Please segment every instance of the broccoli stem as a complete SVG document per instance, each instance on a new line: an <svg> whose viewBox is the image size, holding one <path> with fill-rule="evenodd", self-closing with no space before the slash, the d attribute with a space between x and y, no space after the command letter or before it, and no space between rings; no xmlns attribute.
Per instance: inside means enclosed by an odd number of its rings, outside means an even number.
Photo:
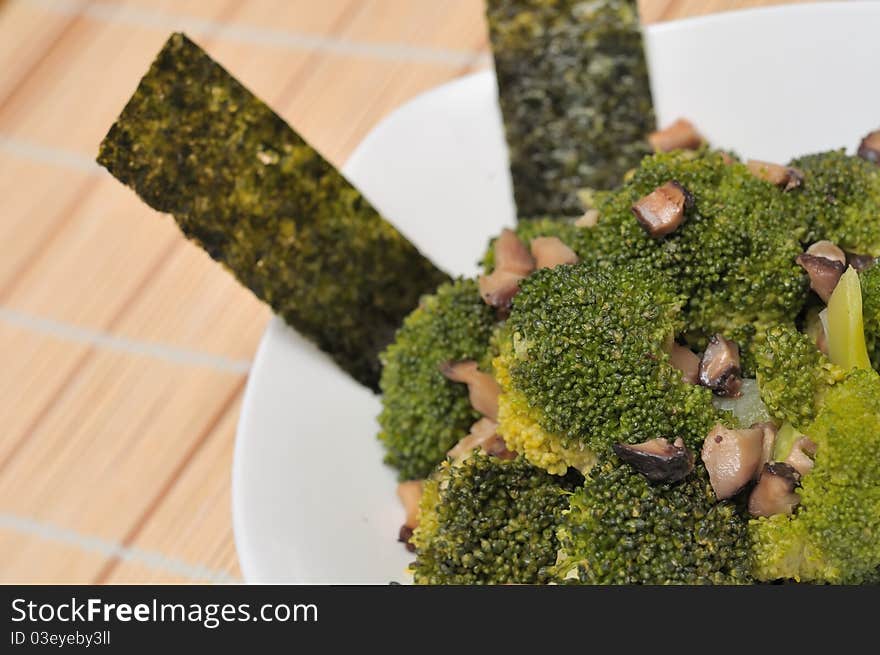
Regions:
<svg viewBox="0 0 880 655"><path fill-rule="evenodd" d="M797 430L791 423L785 423L779 429L776 437L772 459L776 462L782 462L786 461L796 440L804 435Z"/></svg>
<svg viewBox="0 0 880 655"><path fill-rule="evenodd" d="M842 276L828 303L828 332L827 337L829 358L832 363L846 369L859 368L870 369L871 365L866 346L863 323L861 288L858 273L850 266Z"/></svg>

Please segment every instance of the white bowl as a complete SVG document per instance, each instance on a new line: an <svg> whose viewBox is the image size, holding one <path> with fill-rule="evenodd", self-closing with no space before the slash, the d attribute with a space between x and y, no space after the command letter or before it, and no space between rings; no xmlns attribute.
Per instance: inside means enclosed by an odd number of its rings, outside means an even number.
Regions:
<svg viewBox="0 0 880 655"><path fill-rule="evenodd" d="M342 373L321 353L275 317L266 329L251 372L238 429L233 475L233 510L236 541L244 578L251 583L383 583L406 580L405 567L412 558L395 539L404 514L395 496L395 472L382 464L382 450L376 438L379 399ZM783 162L797 154L856 144L861 136L880 125L880 89L875 76L876 33L880 24L880 2L849 2L791 6L738 12L660 24L645 29L655 106L661 126L682 115L691 119L713 144L734 149L747 157ZM351 156L344 172L377 207L440 266L454 274L471 275L489 237L514 221L514 210L493 74L485 71L439 87L404 105L378 125Z"/></svg>

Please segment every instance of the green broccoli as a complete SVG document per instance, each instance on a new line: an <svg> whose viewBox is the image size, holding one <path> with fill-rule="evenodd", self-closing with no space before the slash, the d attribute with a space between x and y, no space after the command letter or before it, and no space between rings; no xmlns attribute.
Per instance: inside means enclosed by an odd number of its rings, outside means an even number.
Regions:
<svg viewBox="0 0 880 655"><path fill-rule="evenodd" d="M637 266L607 268L591 262L540 270L523 280L506 325L499 354L494 360L495 374L502 390L499 406L499 432L509 447L550 472L562 473L568 466L581 467L616 442L634 443L661 436L683 438L690 446L701 442L718 417L709 389L683 382L681 373L670 364L665 348L681 327L682 298L669 289L660 275Z"/></svg>
<svg viewBox="0 0 880 655"><path fill-rule="evenodd" d="M804 173L801 205L806 224L810 226L810 241L826 239L851 252L875 256L880 254L880 167L861 158L846 155L842 149L803 157L794 160L792 164Z"/></svg>
<svg viewBox="0 0 880 655"><path fill-rule="evenodd" d="M880 371L880 266L873 266L860 274L860 280L862 293L864 329L868 352L874 369Z"/></svg>
<svg viewBox="0 0 880 655"><path fill-rule="evenodd" d="M859 277L851 267L841 277L828 302L824 324L827 335L828 357L821 353L811 338L787 326L778 326L767 331L764 343L756 351L757 377L762 399L773 417L801 428L814 418L828 389L843 378L850 368L870 368L864 329L862 295Z"/></svg>
<svg viewBox="0 0 880 655"><path fill-rule="evenodd" d="M558 548L556 532L571 491L578 480L572 476L564 478L553 476L531 466L524 459L502 460L477 451L459 463L444 462L435 476L426 481L420 505L420 520L412 538L417 554L413 565L414 579L417 584L494 584L515 583L532 584L546 582Z"/></svg>
<svg viewBox="0 0 880 655"><path fill-rule="evenodd" d="M731 502L717 502L704 467L700 462L688 477L677 483L651 483L642 475L612 455L602 459L590 473L584 486L572 496L559 533L561 551L556 573L563 580L591 584L743 584L751 581L747 522Z"/></svg>
<svg viewBox="0 0 880 655"><path fill-rule="evenodd" d="M822 398L828 389L844 377L845 370L832 364L809 337L788 326L778 326L767 331L764 343L756 350L757 378L761 396L771 415L779 421L791 423L795 427L802 428L814 419Z"/></svg>
<svg viewBox="0 0 880 655"><path fill-rule="evenodd" d="M880 405L880 377L873 371L855 368L847 377L829 390L814 422L804 428L804 432L818 446L814 467L802 480L799 492L801 503L795 515L783 514L752 520L749 527L753 545L756 577L762 580L793 579L798 581L855 584L875 580L880 560Z"/></svg>
<svg viewBox="0 0 880 655"><path fill-rule="evenodd" d="M486 355L495 320L493 311L480 298L476 282L472 280L459 280L440 286L435 294L423 297L419 305L405 320L392 343L382 354L383 371L380 381L383 408L378 418L381 430L379 436L387 450L385 461L398 469L401 480L425 478L443 460L448 450L468 432L468 427L480 417L469 403L467 387L447 380L440 371L440 363L452 360L480 360Z"/></svg>
<svg viewBox="0 0 880 655"><path fill-rule="evenodd" d="M602 262L624 266L638 261L671 278L674 290L689 299L682 309L688 343L699 351L713 334L719 333L740 344L745 375L750 376L753 369L752 342L769 327L782 323L793 323L808 297L808 278L794 260L803 252L802 241L808 235L799 209L800 189L786 192L754 176L745 165L731 160L721 153L704 149L697 152L673 152L647 157L620 190L595 195L596 206L601 216L595 228L578 233L589 240L589 244L568 244L581 254L593 253ZM680 183L695 199L683 225L663 239L651 238L632 216L631 207L636 201L672 179Z"/></svg>

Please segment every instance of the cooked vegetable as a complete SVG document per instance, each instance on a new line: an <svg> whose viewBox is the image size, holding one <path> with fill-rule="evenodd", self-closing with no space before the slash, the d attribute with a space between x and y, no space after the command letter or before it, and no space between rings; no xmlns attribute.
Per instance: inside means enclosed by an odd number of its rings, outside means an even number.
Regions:
<svg viewBox="0 0 880 655"><path fill-rule="evenodd" d="M712 335L719 334L739 345L744 376L754 372L754 347L768 328L780 324L794 324L808 298L808 277L795 261L803 251L802 241L809 235L809 223L802 207L802 189L783 194L773 185L753 176L743 164L728 159L721 153L703 149L696 152L679 151L648 156L619 190L596 195L595 204L602 216L595 227L579 233L582 243L570 244L582 259L593 258L608 266L626 267L640 263L671 282L672 290L685 298L681 315L686 343L695 351L703 351ZM661 239L653 239L632 216L631 205L670 180L677 180L693 197L693 206L683 224Z"/></svg>
<svg viewBox="0 0 880 655"><path fill-rule="evenodd" d="M531 241L530 248L535 260L536 269L551 268L556 266L568 264L574 264L578 262L578 258L577 254L557 237L552 236L537 237Z"/></svg>
<svg viewBox="0 0 880 655"><path fill-rule="evenodd" d="M658 187L650 193L637 201L632 207L633 212L640 224L651 237L658 238L665 236L675 231L681 225L685 218L685 213L693 206L693 196L679 183L673 180Z"/></svg>
<svg viewBox="0 0 880 655"><path fill-rule="evenodd" d="M827 303L846 268L846 257L843 251L830 241L824 240L811 245L804 254L798 256L796 261L807 273L810 279L810 285L823 302Z"/></svg>
<svg viewBox="0 0 880 655"><path fill-rule="evenodd" d="M800 481L800 475L793 467L785 463L773 462L764 465L759 481L749 496L748 508L751 515L762 517L769 517L777 515L790 515L800 502L800 496L793 491Z"/></svg>
<svg viewBox="0 0 880 655"><path fill-rule="evenodd" d="M541 217L532 219L520 219L514 231L521 244L529 244L536 239L543 237L556 237L565 245L574 250L576 255L580 254L579 249L587 247L586 241L588 238L583 236L584 228L577 227L571 220L564 217ZM507 231L503 231L499 237L491 240L481 261L482 266L487 275L496 269L497 250L504 250L508 247L501 240Z"/></svg>
<svg viewBox="0 0 880 655"><path fill-rule="evenodd" d="M635 0L488 0L487 13L502 111L504 118L518 217L530 217L544 214L579 216L584 212L578 193L585 188L612 189L649 149L645 136L655 128L637 8Z"/></svg>
<svg viewBox="0 0 880 655"><path fill-rule="evenodd" d="M796 168L757 160L750 160L745 163L748 169L752 174L761 179L781 188L785 191L789 191L800 186L803 182L803 173Z"/></svg>
<svg viewBox="0 0 880 655"><path fill-rule="evenodd" d="M846 371L832 364L818 349L809 337L789 327L777 327L768 331L766 341L757 353L757 377L762 399L773 417L783 422L788 422L801 429L813 420L822 398L828 389L844 377Z"/></svg>
<svg viewBox="0 0 880 655"><path fill-rule="evenodd" d="M880 267L872 266L862 271L859 277L861 290L864 332L867 350L874 369L880 371Z"/></svg>
<svg viewBox="0 0 880 655"><path fill-rule="evenodd" d="M506 461L478 452L456 464L444 462L437 473L425 483L419 526L413 535L417 556L412 568L416 584L533 584L549 581L549 568L555 561L558 547L556 532L577 477L563 478L552 476L530 465L521 458Z"/></svg>
<svg viewBox="0 0 880 655"><path fill-rule="evenodd" d="M802 157L793 161L792 165L803 171L805 177L803 187L798 194L802 196L801 210L811 230L810 242L821 239L830 240L846 251L874 256L880 255L880 221L870 218L880 216L880 167L864 159L846 155L843 150L839 150Z"/></svg>
<svg viewBox="0 0 880 655"><path fill-rule="evenodd" d="M441 286L435 294L423 298L418 308L407 317L392 343L382 354L383 370L381 380L383 408L378 420L381 428L379 435L387 451L385 461L399 470L401 480L425 478L446 457L446 452L468 433L468 428L481 416L471 405L467 386L448 380L441 370L441 365L449 361L468 360L479 361L486 356L494 322L493 312L479 297L476 283L471 280L460 280Z"/></svg>
<svg viewBox="0 0 880 655"><path fill-rule="evenodd" d="M686 477L690 474L694 467L694 455L684 444L683 440L677 439L671 445L666 438L655 438L640 444L631 445L618 443L613 445L613 450L620 460L628 464L652 482L676 482Z"/></svg>
<svg viewBox="0 0 880 655"><path fill-rule="evenodd" d="M761 425L748 428L732 429L717 424L709 433L704 440L701 453L701 459L706 468L715 496L720 500L731 498L738 493L759 474L763 462L765 431Z"/></svg>
<svg viewBox="0 0 880 655"><path fill-rule="evenodd" d="M665 128L651 133L648 137L648 141L655 152L667 152L678 149L691 150L696 150L706 142L690 121L680 118Z"/></svg>
<svg viewBox="0 0 880 655"><path fill-rule="evenodd" d="M604 459L591 471L584 486L575 492L559 532L561 550L557 573L561 579L589 584L741 584L750 582L750 553L746 522L731 502L716 502L705 468L698 463L693 472L682 481L653 483L627 465L610 456Z"/></svg>
<svg viewBox="0 0 880 655"><path fill-rule="evenodd" d="M858 156L872 163L880 165L880 129L870 133L864 137L860 143L857 153Z"/></svg>
<svg viewBox="0 0 880 655"><path fill-rule="evenodd" d="M864 335L862 300L859 277L855 270L850 268L842 275L838 284L828 302L827 339L830 362L845 369L871 367Z"/></svg>
<svg viewBox="0 0 880 655"><path fill-rule="evenodd" d="M741 366L739 348L736 344L720 335L715 335L710 338L700 362L699 371L699 382L713 391L716 395L730 398L739 396L742 382L741 375L742 371Z"/></svg>
<svg viewBox="0 0 880 655"><path fill-rule="evenodd" d="M795 515L778 515L754 520L749 524L755 552L755 575L761 580L792 579L807 582L855 584L876 580L876 572L880 562L880 456L880 377L873 371L854 369L847 378L830 389L815 421L804 427L804 431L817 446L813 470L803 478L799 489L800 505Z"/></svg>
<svg viewBox="0 0 880 655"><path fill-rule="evenodd" d="M576 265L540 270L525 279L500 339L500 353L493 363L502 390L499 412L499 431L510 448L524 454L529 461L552 472L561 473L569 466L580 467L592 461L592 453L606 452L614 443L636 444L663 435L682 439L690 447L700 443L717 419L710 390L683 382L681 372L672 366L666 348L669 338L681 329L681 300L662 276L634 265L624 268L608 268L588 261Z"/></svg>
<svg viewBox="0 0 880 655"><path fill-rule="evenodd" d="M478 362L470 360L455 362L445 362L440 365L441 371L446 378L452 381L466 384L468 388L469 401L473 408L484 416L492 420L496 420L498 411L498 397L500 393L500 388L491 374L478 370Z"/></svg>
<svg viewBox="0 0 880 655"><path fill-rule="evenodd" d="M378 355L422 294L432 291L447 278L371 206L360 193L277 115L183 34L172 34L101 145L97 161L158 211L171 213L184 233L200 245L296 329L317 344L358 381L376 390L380 372Z"/></svg>

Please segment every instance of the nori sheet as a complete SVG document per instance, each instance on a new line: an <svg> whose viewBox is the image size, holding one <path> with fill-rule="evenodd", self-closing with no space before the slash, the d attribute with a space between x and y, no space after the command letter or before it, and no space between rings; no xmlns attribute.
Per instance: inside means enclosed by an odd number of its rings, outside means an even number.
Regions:
<svg viewBox="0 0 880 655"><path fill-rule="evenodd" d="M380 366L378 356L422 294L432 292L449 277L439 270L379 214L351 184L267 106L182 33L172 34L101 145L97 161L156 210L172 214L185 235L195 241L298 331L313 341L359 382L377 391Z"/></svg>
<svg viewBox="0 0 880 655"><path fill-rule="evenodd" d="M612 189L620 183L624 174L651 151L645 137L655 129L655 123L636 0L487 0L487 12L501 106L508 145L518 217L546 214L576 216L584 211L577 192L582 189Z"/></svg>

